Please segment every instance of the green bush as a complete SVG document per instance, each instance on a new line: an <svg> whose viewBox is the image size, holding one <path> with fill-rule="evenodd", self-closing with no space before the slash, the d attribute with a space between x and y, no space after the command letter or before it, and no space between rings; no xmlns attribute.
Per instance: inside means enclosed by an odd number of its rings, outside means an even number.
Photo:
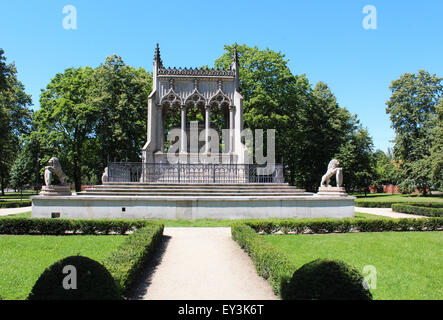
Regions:
<svg viewBox="0 0 443 320"><path fill-rule="evenodd" d="M355 199L355 206L358 207L380 208L390 208L394 204L402 204L418 206L424 207L428 207L443 208L443 202L425 202L403 201L405 202L397 201L370 201L357 199L356 201Z"/></svg>
<svg viewBox="0 0 443 320"><path fill-rule="evenodd" d="M43 272L35 284L27 300L115 300L120 299L120 294L112 276L104 266L97 262L89 258L80 256L72 256L63 259L55 263ZM71 281L64 281L65 278L76 273L76 289L64 289L64 283L71 284L75 284ZM71 266L75 267L75 272L66 270L64 273L65 266Z"/></svg>
<svg viewBox="0 0 443 320"><path fill-rule="evenodd" d="M436 208L423 206L419 206L403 204L393 204L392 206L392 210L396 212L425 216L434 217L443 217L443 208Z"/></svg>
<svg viewBox="0 0 443 320"><path fill-rule="evenodd" d="M146 220L125 220L121 219L117 220L110 220L106 219L98 220L80 220L58 219L38 219L24 218L4 217L0 219L0 234L13 234L17 235L28 234L54 235L73 234L108 234L112 233L125 234L126 232L136 230L153 223Z"/></svg>
<svg viewBox="0 0 443 320"><path fill-rule="evenodd" d="M283 299L288 300L372 300L372 295L369 290L365 287L363 277L358 270L342 261L338 261L325 259L318 259L304 265L293 273L292 277L282 295Z"/></svg>
<svg viewBox="0 0 443 320"><path fill-rule="evenodd" d="M362 219L356 218L334 219L277 219L255 220L248 220L243 222L259 233L270 234L278 232L298 234L309 233L321 233L319 234L332 233L365 232L400 231L435 231L443 229L443 218L439 217L415 219Z"/></svg>
<svg viewBox="0 0 443 320"><path fill-rule="evenodd" d="M12 201L0 201L0 208L14 208L27 207L32 205L32 201L30 200L16 200Z"/></svg>
<svg viewBox="0 0 443 320"><path fill-rule="evenodd" d="M274 291L277 295L281 296L296 267L285 254L275 247L268 243L249 226L242 223L234 223L231 227L232 238L236 241L245 252L247 252L253 261L259 275L268 280Z"/></svg>
<svg viewBox="0 0 443 320"><path fill-rule="evenodd" d="M141 270L148 260L150 260L155 250L162 238L164 226L161 224L153 223L136 231L128 237L128 239L113 252L104 262L105 267L109 270L113 277L121 295L126 294L139 274Z"/></svg>

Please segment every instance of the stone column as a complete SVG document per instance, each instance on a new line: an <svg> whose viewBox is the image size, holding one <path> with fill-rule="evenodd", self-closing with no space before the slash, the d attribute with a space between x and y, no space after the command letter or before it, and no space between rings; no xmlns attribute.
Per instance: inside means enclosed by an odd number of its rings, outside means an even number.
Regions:
<svg viewBox="0 0 443 320"><path fill-rule="evenodd" d="M180 141L181 139L180 153L186 153L187 151L187 137L185 137L186 133L186 106L182 105L184 106L181 106L181 134Z"/></svg>
<svg viewBox="0 0 443 320"><path fill-rule="evenodd" d="M205 109L205 145L206 143L205 152L208 153L209 153L209 136L210 124L210 106L206 106Z"/></svg>
<svg viewBox="0 0 443 320"><path fill-rule="evenodd" d="M229 109L229 117L230 115L229 122L229 153L233 153L234 151L234 118L235 106L230 106Z"/></svg>
<svg viewBox="0 0 443 320"><path fill-rule="evenodd" d="M163 122L163 114L162 105L158 105L157 108L157 149L163 152L163 147L164 143L163 142L164 138Z"/></svg>

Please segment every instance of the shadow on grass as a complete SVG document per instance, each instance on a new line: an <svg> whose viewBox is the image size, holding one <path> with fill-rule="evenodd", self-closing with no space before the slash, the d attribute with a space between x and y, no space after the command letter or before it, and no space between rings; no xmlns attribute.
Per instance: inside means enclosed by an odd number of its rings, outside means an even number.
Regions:
<svg viewBox="0 0 443 320"><path fill-rule="evenodd" d="M143 300L145 295L146 295L152 282L152 278L161 262L163 258L165 252L168 246L171 237L163 235L162 241L156 249L152 259L145 266L140 274L134 282L136 284L130 291L128 295L128 300Z"/></svg>

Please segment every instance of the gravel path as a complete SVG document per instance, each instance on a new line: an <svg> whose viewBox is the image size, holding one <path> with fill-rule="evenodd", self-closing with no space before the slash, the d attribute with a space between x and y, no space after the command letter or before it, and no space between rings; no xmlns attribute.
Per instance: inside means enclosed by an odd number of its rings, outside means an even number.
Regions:
<svg viewBox="0 0 443 320"><path fill-rule="evenodd" d="M12 215L13 214L18 214L32 211L32 207L30 205L29 207L15 208L8 208L0 209L0 216Z"/></svg>
<svg viewBox="0 0 443 320"><path fill-rule="evenodd" d="M165 228L163 245L153 265L147 267L138 287L133 294L132 299L155 300L163 299L170 300L278 300L267 281L257 275L254 265L248 255L232 240L230 228Z"/></svg>
<svg viewBox="0 0 443 320"><path fill-rule="evenodd" d="M426 218L423 216L408 214L394 212L391 208L373 208L359 207L355 207L355 212L357 212L371 214L382 216L387 216L393 218Z"/></svg>

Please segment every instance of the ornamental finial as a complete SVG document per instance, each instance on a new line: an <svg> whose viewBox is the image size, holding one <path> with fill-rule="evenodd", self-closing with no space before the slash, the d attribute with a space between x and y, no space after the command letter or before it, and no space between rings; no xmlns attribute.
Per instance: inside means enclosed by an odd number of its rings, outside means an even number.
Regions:
<svg viewBox="0 0 443 320"><path fill-rule="evenodd" d="M154 63L155 62L157 63L157 67L159 68L163 68L163 66L160 54L159 44L157 43L155 51L154 59Z"/></svg>
<svg viewBox="0 0 443 320"><path fill-rule="evenodd" d="M237 45L235 42L233 49L233 64L237 65L238 67L239 63L237 48Z"/></svg>

